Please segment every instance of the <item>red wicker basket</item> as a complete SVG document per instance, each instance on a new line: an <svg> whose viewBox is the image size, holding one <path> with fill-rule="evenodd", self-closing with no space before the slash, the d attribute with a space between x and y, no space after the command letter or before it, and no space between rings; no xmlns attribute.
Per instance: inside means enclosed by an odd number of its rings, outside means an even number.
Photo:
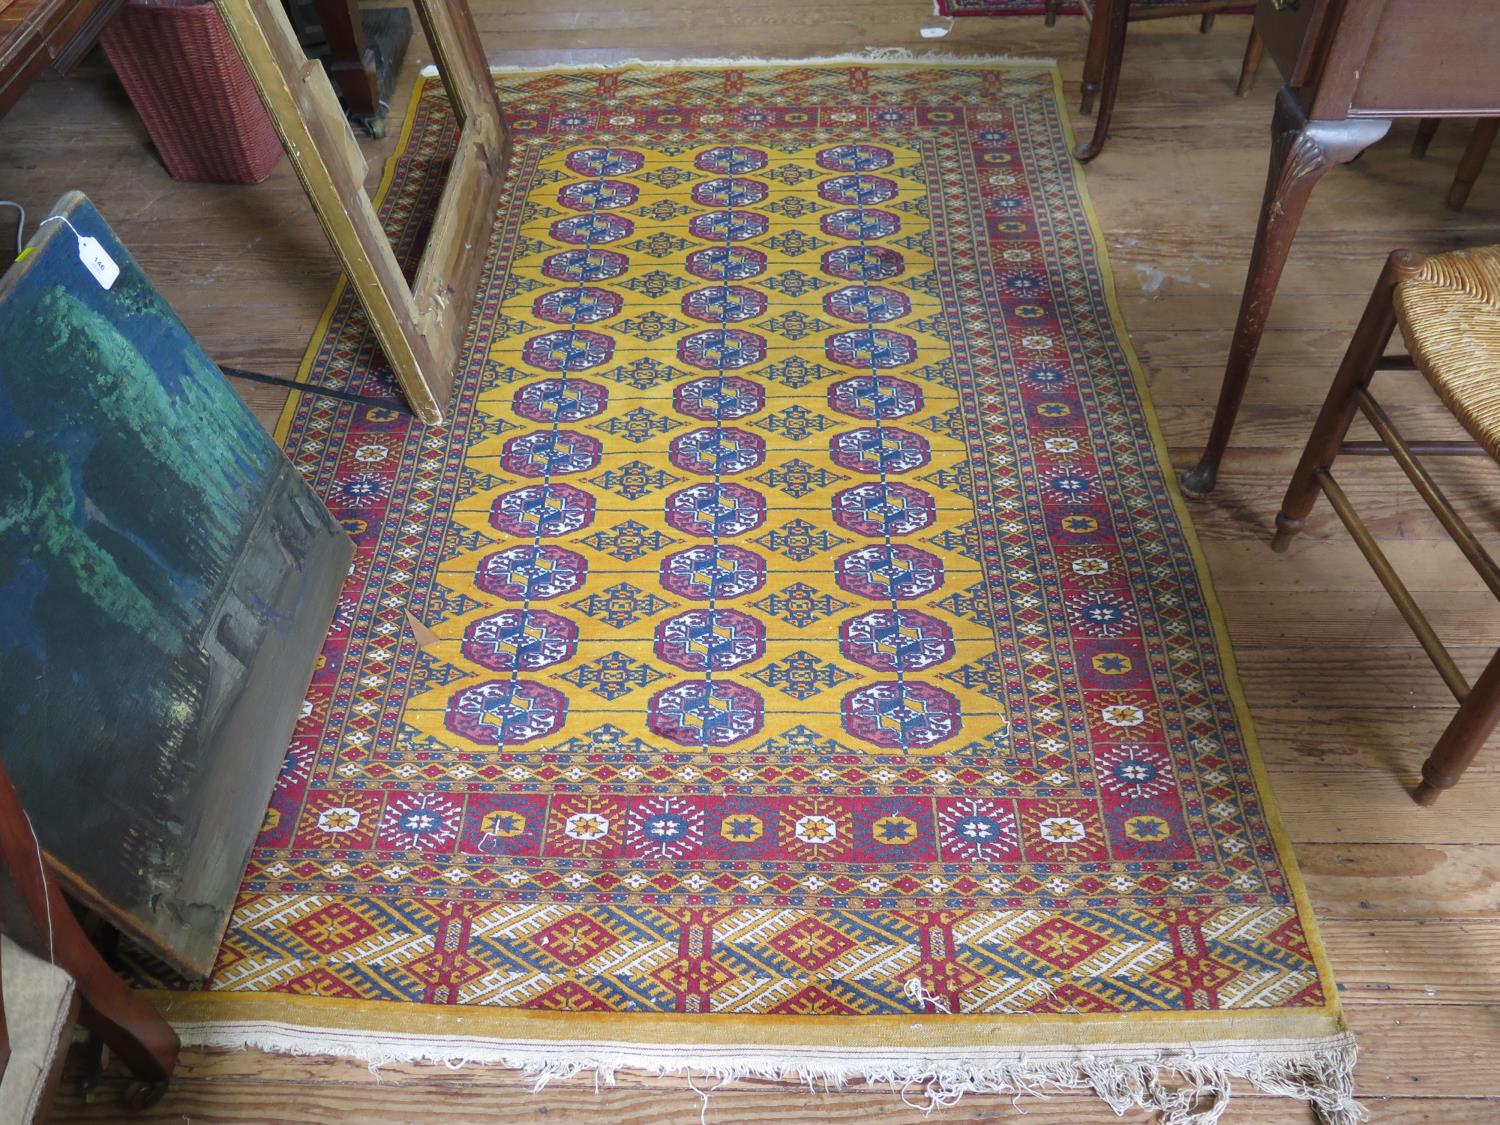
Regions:
<svg viewBox="0 0 1500 1125"><path fill-rule="evenodd" d="M105 27L101 40L107 55L154 142L170 175L177 180L231 183L258 183L266 178L282 156L281 142L215 5L205 0L130 0Z"/></svg>

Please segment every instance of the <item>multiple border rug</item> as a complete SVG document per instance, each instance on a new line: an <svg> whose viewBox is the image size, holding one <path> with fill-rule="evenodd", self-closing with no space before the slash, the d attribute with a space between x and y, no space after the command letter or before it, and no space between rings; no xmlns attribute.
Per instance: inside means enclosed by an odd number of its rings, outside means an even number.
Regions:
<svg viewBox="0 0 1500 1125"><path fill-rule="evenodd" d="M1102 244L1074 165L1056 70L1041 65L848 60L818 64L697 64L496 74L515 146L451 424L422 428L403 410L352 293L334 298L303 378L385 400L374 405L295 396L278 437L357 542L358 555L213 975L200 990L156 993L187 1041L395 1059L502 1061L547 1076L620 1068L888 1082L943 1104L966 1092L1091 1086L1117 1109L1144 1104L1177 1121L1212 1120L1233 1076L1318 1103L1331 1120L1353 1120L1352 1045L1250 732L1207 583L1114 302ZM420 246L456 132L440 83L417 95L381 205L396 246Z"/></svg>

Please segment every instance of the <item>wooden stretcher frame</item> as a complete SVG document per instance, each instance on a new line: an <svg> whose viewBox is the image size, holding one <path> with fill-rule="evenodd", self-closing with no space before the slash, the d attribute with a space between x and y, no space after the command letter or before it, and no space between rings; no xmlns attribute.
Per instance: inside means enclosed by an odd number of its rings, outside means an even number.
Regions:
<svg viewBox="0 0 1500 1125"><path fill-rule="evenodd" d="M430 425L443 421L483 265L510 146L478 34L464 0L415 0L415 6L460 128L451 168L436 210L431 236L409 286L364 187L366 164L323 67L303 53L279 0L215 0L283 143L291 162L362 305L380 345L415 415Z"/></svg>

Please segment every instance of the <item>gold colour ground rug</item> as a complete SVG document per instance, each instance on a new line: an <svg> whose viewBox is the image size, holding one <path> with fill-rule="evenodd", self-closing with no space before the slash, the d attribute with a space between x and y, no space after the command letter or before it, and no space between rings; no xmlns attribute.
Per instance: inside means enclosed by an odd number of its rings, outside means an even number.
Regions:
<svg viewBox="0 0 1500 1125"><path fill-rule="evenodd" d="M1353 1121L1352 1049L1287 841L1280 833L1193 537L1168 475L1070 148L1056 71L1035 65L844 60L816 65L724 63L496 74L516 144L450 424L423 428L402 407L352 294L335 298L303 377L381 400L374 405L299 395L280 427L284 446L360 547L214 973L202 992L157 994L189 1042L520 1065L546 1076L621 1068L883 1082L942 1105L967 1092L1091 1085L1114 1106L1151 1105L1173 1121L1213 1120L1231 1077L1318 1102L1332 1120ZM422 243L456 132L440 83L423 85L382 196L385 224L408 255Z"/></svg>

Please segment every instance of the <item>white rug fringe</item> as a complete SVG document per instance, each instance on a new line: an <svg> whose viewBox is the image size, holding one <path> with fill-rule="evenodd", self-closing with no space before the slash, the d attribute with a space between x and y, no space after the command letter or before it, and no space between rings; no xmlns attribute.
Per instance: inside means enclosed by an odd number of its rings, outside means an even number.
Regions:
<svg viewBox="0 0 1500 1125"><path fill-rule="evenodd" d="M588 72L633 68L729 67L861 64L876 65L896 64L905 65L959 64L978 65L998 65L1050 69L1056 65L1055 58L1048 56L1025 57L991 54L971 54L931 51L916 52L904 47L882 47L852 53L805 57L714 57L671 59L633 59L604 63L569 63L538 65L490 66L491 74L545 73L583 71ZM435 65L427 63L419 72L426 78L439 74Z"/></svg>
<svg viewBox="0 0 1500 1125"><path fill-rule="evenodd" d="M1123 1044L1001 1050L955 1049L937 1057L910 1050L812 1047L788 1047L777 1051L734 1045L645 1045L621 1042L562 1042L546 1040L499 1040L473 1036L422 1036L393 1032L376 1033L306 1027L276 1022L241 1021L185 1024L176 1027L184 1045L225 1049L257 1049L284 1054L352 1057L366 1062L373 1073L392 1063L431 1062L454 1068L475 1064L500 1065L530 1074L538 1091L553 1081L591 1074L596 1085L613 1085L618 1071L627 1069L655 1076L683 1075L703 1101L705 1115L712 1092L739 1078L794 1080L812 1090L842 1088L852 1082L889 1085L911 1107L929 1115L974 1094L1045 1095L1060 1090L1092 1090L1120 1116L1134 1107L1154 1111L1163 1125L1216 1125L1228 1107L1232 1079L1243 1079L1262 1092L1308 1101L1327 1125L1355 1125L1369 1116L1353 1095L1354 1039L1348 1032L1312 1041L1218 1042L1176 1048ZM700 1089L694 1079L717 1083L709 1090Z"/></svg>

